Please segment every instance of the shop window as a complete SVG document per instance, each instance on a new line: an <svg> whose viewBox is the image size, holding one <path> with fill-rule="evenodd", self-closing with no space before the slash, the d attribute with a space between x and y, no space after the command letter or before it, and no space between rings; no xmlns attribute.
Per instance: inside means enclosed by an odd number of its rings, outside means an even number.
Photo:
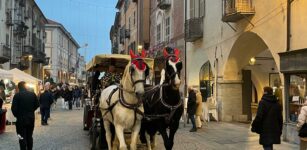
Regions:
<svg viewBox="0 0 307 150"><path fill-rule="evenodd" d="M307 74L292 74L287 78L289 85L288 97L289 107L289 120L292 122L297 122L298 114L300 113L300 109L304 104L306 100L307 102L307 84L306 77L307 79Z"/></svg>

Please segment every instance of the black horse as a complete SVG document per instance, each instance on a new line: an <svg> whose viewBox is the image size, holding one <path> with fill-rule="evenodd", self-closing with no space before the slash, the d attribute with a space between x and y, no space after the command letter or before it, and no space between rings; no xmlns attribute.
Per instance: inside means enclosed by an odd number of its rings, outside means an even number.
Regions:
<svg viewBox="0 0 307 150"><path fill-rule="evenodd" d="M144 111L145 117L142 122L140 133L140 138L143 143L147 142L148 149L151 150L151 143L155 144L155 136L158 131L163 136L164 145L167 150L171 150L173 146L174 142L174 136L179 126L179 122L183 112L183 104L182 100L180 96L179 88L180 84L180 72L182 68L182 63L179 59L179 49L166 48L164 49L165 63L165 67L161 74L161 82L159 86L149 88L148 93L145 94L144 101ZM167 134L167 129L169 129L169 134Z"/></svg>

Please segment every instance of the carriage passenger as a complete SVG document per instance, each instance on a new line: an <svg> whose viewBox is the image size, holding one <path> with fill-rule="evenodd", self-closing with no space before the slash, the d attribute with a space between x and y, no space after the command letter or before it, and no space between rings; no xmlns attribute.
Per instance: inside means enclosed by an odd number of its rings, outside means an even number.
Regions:
<svg viewBox="0 0 307 150"><path fill-rule="evenodd" d="M101 81L102 81L102 85L105 87L107 87L111 85L118 84L120 83L121 78L121 74L117 73L115 69L115 66L114 65L110 65L108 70L102 78Z"/></svg>

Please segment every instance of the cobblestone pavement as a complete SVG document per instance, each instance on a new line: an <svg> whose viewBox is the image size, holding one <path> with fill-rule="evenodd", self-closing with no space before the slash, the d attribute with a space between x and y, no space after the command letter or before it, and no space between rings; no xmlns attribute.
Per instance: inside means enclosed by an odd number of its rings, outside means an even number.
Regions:
<svg viewBox="0 0 307 150"><path fill-rule="evenodd" d="M197 132L195 133L190 133L189 131L191 124L184 127L182 123L175 138L174 150L261 150L262 148L258 143L258 135L249 132L249 125L236 123L224 123L210 122ZM39 121L40 115L37 116L36 124L34 134L34 150L89 150L89 138L87 134L88 132L82 130L82 124L83 110L71 110L73 111L62 110L58 107L51 115L51 119L49 122L49 126L41 126ZM7 126L6 132L0 136L0 150L18 150L18 142L15 131L15 126ZM276 145L275 150L294 150L298 149L298 145L295 145L283 142L281 145ZM164 148L161 136L157 136L157 143L156 150L163 150ZM138 145L139 149L144 149L145 145Z"/></svg>
<svg viewBox="0 0 307 150"><path fill-rule="evenodd" d="M71 111L63 110L58 106L55 110L51 112L51 120L48 121L49 126L40 126L40 115L36 116L36 123L33 136L34 140L34 150L88 150L90 146L89 139L87 133L89 132L83 131L82 123L83 110L77 110L75 109ZM19 150L18 140L16 134L15 126L7 126L5 134L0 135L0 150Z"/></svg>

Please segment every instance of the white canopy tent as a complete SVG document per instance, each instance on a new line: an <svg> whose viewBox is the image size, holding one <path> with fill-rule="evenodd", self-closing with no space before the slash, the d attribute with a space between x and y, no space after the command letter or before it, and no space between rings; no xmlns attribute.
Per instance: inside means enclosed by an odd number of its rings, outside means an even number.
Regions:
<svg viewBox="0 0 307 150"><path fill-rule="evenodd" d="M38 86L40 81L41 83L41 80L34 77L16 68L13 69L8 72L11 72L13 75L13 80L16 84L21 81L25 81L28 85L29 87L33 88L35 92L38 92Z"/></svg>
<svg viewBox="0 0 307 150"><path fill-rule="evenodd" d="M7 79L12 80L13 78L13 74L10 72L6 70L0 69L0 79Z"/></svg>

